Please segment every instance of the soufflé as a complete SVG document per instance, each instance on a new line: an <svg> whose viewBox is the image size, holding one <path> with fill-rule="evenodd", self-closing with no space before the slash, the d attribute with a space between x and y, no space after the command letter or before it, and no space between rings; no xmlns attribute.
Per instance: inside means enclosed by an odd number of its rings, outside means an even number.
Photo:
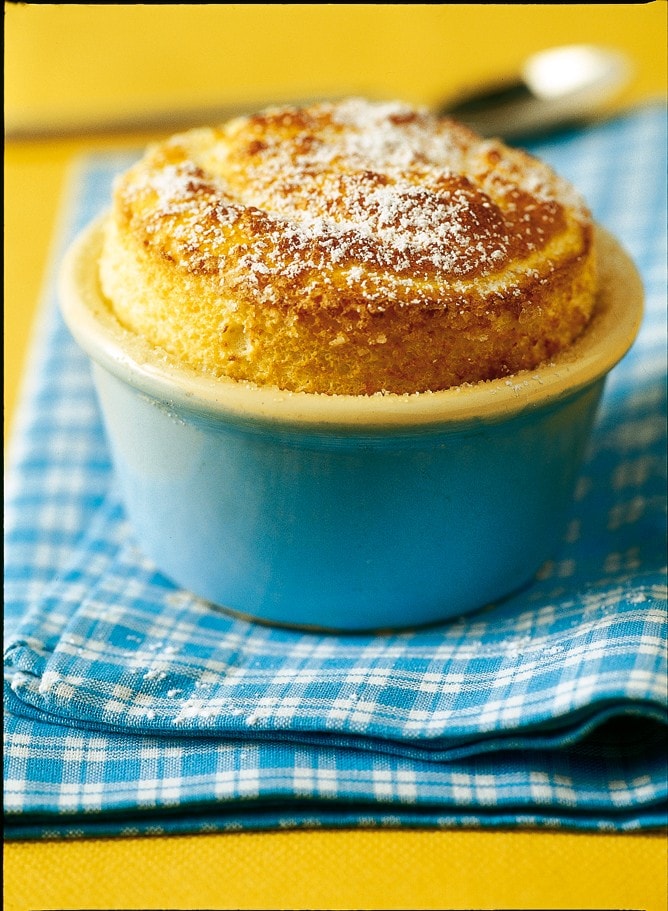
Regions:
<svg viewBox="0 0 668 911"><path fill-rule="evenodd" d="M592 314L596 298L595 237L591 214L574 188L539 160L500 141L483 139L459 123L401 103L348 99L302 107L273 108L214 127L193 129L151 146L142 159L117 180L100 262L101 288L118 322L176 361L202 373L297 392L356 395L432 392L529 371L563 351L582 333Z"/></svg>

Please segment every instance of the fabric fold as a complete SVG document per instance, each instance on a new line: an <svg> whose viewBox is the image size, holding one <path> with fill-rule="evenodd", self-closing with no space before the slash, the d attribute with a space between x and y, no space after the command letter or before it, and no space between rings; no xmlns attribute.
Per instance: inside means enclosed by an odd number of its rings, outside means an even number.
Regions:
<svg viewBox="0 0 668 911"><path fill-rule="evenodd" d="M555 604L539 598L533 607L517 598L440 627L382 635L333 635L274 628L235 618L173 586L137 551L119 505L113 497L100 512L67 572L47 590L11 640L4 656L11 675L11 702L15 712L102 729L168 737L186 735L333 743L439 760L500 749L548 748L575 741L610 718L641 714L652 720L665 719L665 614L660 605L661 585L639 575L632 583L608 585L597 597L569 596Z"/></svg>

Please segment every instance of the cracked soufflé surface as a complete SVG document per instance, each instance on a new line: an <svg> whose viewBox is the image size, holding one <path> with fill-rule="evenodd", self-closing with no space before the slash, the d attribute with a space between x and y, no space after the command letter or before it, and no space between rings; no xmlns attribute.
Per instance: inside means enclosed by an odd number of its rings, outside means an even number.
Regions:
<svg viewBox="0 0 668 911"><path fill-rule="evenodd" d="M190 130L149 148L142 159L117 180L100 266L101 288L120 323L181 363L205 373L296 391L360 395L433 391L530 370L567 348L586 326L597 299L593 219L578 192L542 162L497 140L484 140L462 125L401 103L351 98L302 108L274 108L215 127Z"/></svg>

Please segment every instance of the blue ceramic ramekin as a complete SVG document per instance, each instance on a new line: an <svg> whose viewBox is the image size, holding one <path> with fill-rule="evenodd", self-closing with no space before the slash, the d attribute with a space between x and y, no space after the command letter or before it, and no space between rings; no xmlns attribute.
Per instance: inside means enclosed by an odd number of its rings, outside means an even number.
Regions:
<svg viewBox="0 0 668 911"><path fill-rule="evenodd" d="M594 321L572 349L553 363L512 377L438 392L409 395L337 396L296 393L203 376L174 364L116 323L99 289L97 269L103 222L97 221L78 238L66 256L61 275L61 308L71 332L89 357L126 509L140 547L172 581L219 606L267 622L335 630L369 630L420 626L462 614L499 599L524 585L556 550L570 509L573 491L607 373L624 355L637 335L642 313L642 285L632 264L613 238L599 231L601 290Z"/></svg>

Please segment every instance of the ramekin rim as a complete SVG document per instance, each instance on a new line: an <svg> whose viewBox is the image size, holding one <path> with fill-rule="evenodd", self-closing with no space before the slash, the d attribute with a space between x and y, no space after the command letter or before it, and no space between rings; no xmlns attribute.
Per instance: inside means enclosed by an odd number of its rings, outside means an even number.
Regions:
<svg viewBox="0 0 668 911"><path fill-rule="evenodd" d="M97 262L108 212L104 212L80 232L68 248L62 262L59 277L60 309L70 332L89 358L124 382L155 399L195 414L254 422L306 426L399 427L497 422L527 410L551 405L574 394L605 376L630 349L639 331L643 312L643 286L635 265L618 240L601 226L596 227L601 288L595 314L588 327L569 349L549 363L499 379L437 391L406 394L386 393L364 396L296 392L203 375L174 362L122 326L116 320L104 300L98 284Z"/></svg>

